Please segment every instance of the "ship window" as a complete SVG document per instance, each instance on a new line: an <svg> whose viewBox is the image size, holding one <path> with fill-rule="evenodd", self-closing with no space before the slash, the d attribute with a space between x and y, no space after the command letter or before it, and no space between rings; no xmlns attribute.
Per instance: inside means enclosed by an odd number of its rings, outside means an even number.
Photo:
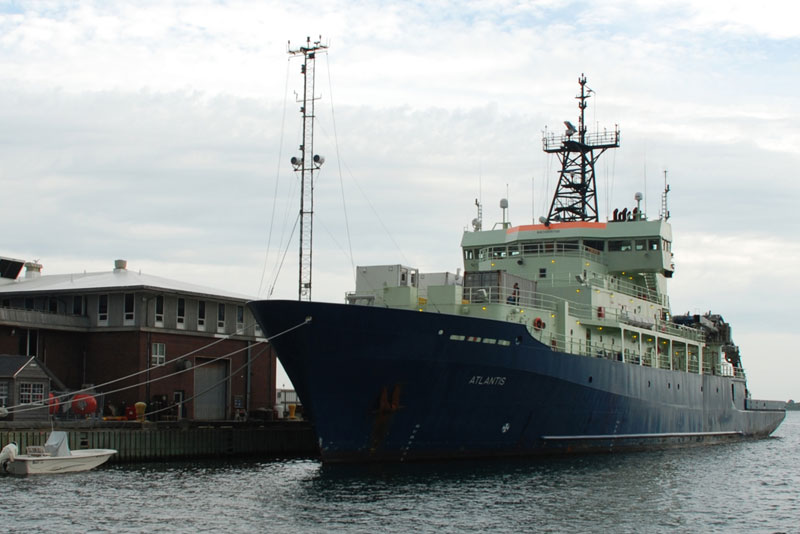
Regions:
<svg viewBox="0 0 800 534"><path fill-rule="evenodd" d="M608 249L610 252L619 251L630 251L632 248L630 240L613 240L608 242Z"/></svg>
<svg viewBox="0 0 800 534"><path fill-rule="evenodd" d="M474 259L474 250L472 249L465 249L464 252L464 258L468 260L470 260Z"/></svg>
<svg viewBox="0 0 800 534"><path fill-rule="evenodd" d="M508 253L510 257L518 256L520 253L519 246L517 245L512 245L508 247Z"/></svg>
<svg viewBox="0 0 800 534"><path fill-rule="evenodd" d="M450 340L457 341L463 341L465 340L465 336L461 335L451 335L450 338Z"/></svg>
<svg viewBox="0 0 800 534"><path fill-rule="evenodd" d="M646 240L636 240L635 243L635 250L638 251L644 251L646 247Z"/></svg>
<svg viewBox="0 0 800 534"><path fill-rule="evenodd" d="M545 268L540 268L539 271L539 278L546 278L547 274L547 269Z"/></svg>
<svg viewBox="0 0 800 534"><path fill-rule="evenodd" d="M659 249L659 240L657 239L651 239L649 240L648 241L648 246L649 250L654 251L660 250Z"/></svg>
<svg viewBox="0 0 800 534"><path fill-rule="evenodd" d="M511 342L507 340L498 340L498 345L505 346L510 346L511 344Z"/></svg>
<svg viewBox="0 0 800 534"><path fill-rule="evenodd" d="M493 259L497 259L506 257L507 251L506 252L506 247L495 247L493 248L492 249L492 257Z"/></svg>
<svg viewBox="0 0 800 534"><path fill-rule="evenodd" d="M479 259L482 260L486 259L487 257L488 252L487 249L484 248L479 250Z"/></svg>
<svg viewBox="0 0 800 534"><path fill-rule="evenodd" d="M588 248L594 250L590 250L590 252L602 252L604 249L604 241L600 240L584 240L583 245Z"/></svg>
<svg viewBox="0 0 800 534"><path fill-rule="evenodd" d="M484 338L483 341L483 343L488 344L496 344L497 342L497 340L492 338Z"/></svg>
<svg viewBox="0 0 800 534"><path fill-rule="evenodd" d="M529 255L538 254L539 250L539 246L538 243L527 243L523 245L523 252L525 255Z"/></svg>

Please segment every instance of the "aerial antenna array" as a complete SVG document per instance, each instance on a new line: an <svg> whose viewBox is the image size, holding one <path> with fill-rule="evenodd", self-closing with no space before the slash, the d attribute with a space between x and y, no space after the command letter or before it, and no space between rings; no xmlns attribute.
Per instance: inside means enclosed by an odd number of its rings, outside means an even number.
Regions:
<svg viewBox="0 0 800 534"><path fill-rule="evenodd" d="M586 85L586 77L582 74L578 81L582 92L576 97L580 111L578 128L569 121L565 121L566 130L564 135L556 135L545 131L543 138L543 148L546 153L557 153L562 165L557 188L545 224L555 221L565 222L574 221L599 221L595 180L595 164L600 155L609 148L619 147L620 139L619 127L615 125L614 131L596 132L588 135L584 117L587 100L594 91Z"/></svg>
<svg viewBox="0 0 800 534"><path fill-rule="evenodd" d="M299 265L299 277L298 300L311 301L312 272L313 218L313 203L314 171L319 170L324 161L324 157L314 154L313 148L314 126L314 103L319 98L314 96L315 78L315 61L317 52L329 48L321 43L321 39L313 42L307 37L306 45L292 50L290 42L287 46L288 53L294 56L303 54L303 62L301 70L304 81L303 96L296 101L303 103L300 109L303 119L303 141L299 148L301 154L290 159L295 171L300 174L301 186Z"/></svg>

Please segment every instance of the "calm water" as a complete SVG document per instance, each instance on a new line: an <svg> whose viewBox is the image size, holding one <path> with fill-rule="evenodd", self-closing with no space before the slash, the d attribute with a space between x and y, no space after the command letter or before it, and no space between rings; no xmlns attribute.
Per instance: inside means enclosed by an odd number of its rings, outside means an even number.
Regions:
<svg viewBox="0 0 800 534"><path fill-rule="evenodd" d="M381 467L321 466L317 461L305 460L112 465L91 472L47 477L0 478L0 524L5 532L162 532L307 533L338 532L359 533L396 532L459 533L468 532L800 532L800 413L792 412L772 439L696 449L542 460L468 462Z"/></svg>

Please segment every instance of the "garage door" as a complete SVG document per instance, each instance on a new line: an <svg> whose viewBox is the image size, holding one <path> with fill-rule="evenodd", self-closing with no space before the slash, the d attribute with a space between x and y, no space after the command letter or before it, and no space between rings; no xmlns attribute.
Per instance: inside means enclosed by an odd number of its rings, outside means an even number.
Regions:
<svg viewBox="0 0 800 534"><path fill-rule="evenodd" d="M204 420L221 420L226 418L227 410L227 361L220 361L195 367L195 384L194 393L195 419ZM197 364L203 363L203 359L198 359Z"/></svg>

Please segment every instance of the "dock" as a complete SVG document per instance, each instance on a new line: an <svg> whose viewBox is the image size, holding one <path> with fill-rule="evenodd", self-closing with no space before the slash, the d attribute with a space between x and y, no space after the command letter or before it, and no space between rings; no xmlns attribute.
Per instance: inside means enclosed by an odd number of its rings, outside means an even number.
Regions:
<svg viewBox="0 0 800 534"><path fill-rule="evenodd" d="M109 462L138 462L220 457L259 457L270 458L293 457L319 457L314 430L310 423L299 421L276 421L257 424L225 421L217 423L202 422L160 423L131 421L121 422L80 422L58 424L51 428L49 423L38 426L30 423L15 425L11 423L0 423L0 447L13 440L22 453L27 447L44 445L51 430L61 430L68 433L70 450L109 448L119 451Z"/></svg>

